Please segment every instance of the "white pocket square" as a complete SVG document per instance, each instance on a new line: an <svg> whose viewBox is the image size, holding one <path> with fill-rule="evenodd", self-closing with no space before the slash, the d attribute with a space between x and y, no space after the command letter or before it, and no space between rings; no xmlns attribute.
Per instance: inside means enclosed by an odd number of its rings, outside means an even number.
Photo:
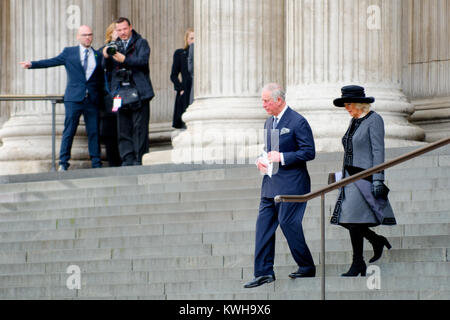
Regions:
<svg viewBox="0 0 450 320"><path fill-rule="evenodd" d="M283 128L281 131L280 135L282 135L290 133L290 129L286 128Z"/></svg>

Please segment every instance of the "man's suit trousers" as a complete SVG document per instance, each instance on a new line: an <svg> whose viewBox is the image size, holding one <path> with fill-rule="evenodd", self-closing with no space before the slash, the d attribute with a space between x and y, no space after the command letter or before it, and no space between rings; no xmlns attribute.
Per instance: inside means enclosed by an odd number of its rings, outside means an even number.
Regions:
<svg viewBox="0 0 450 320"><path fill-rule="evenodd" d="M101 157L99 143L99 129L98 131L99 115L98 108L89 98L85 98L82 102L65 102L65 121L60 153L60 165L67 169L69 166L69 161L71 157L71 151L73 142L79 123L81 115L83 115L84 120L88 137L88 147L93 169L94 168L101 168Z"/></svg>
<svg viewBox="0 0 450 320"><path fill-rule="evenodd" d="M150 100L146 100L141 102L142 105L140 109L133 111L132 110L120 109L118 116L118 128L119 148L120 156L122 160L122 165L125 166L142 165L142 159L144 155L149 152L149 131L150 109Z"/></svg>
<svg viewBox="0 0 450 320"><path fill-rule="evenodd" d="M308 272L316 268L310 251L306 243L303 231L302 222L306 207L306 203L275 203L273 199L263 197L260 202L259 215L257 220L256 231L255 254L255 266L254 273L255 277L267 275L274 275L273 267L275 252L275 233L279 224L287 240L290 250L293 257L302 272Z"/></svg>

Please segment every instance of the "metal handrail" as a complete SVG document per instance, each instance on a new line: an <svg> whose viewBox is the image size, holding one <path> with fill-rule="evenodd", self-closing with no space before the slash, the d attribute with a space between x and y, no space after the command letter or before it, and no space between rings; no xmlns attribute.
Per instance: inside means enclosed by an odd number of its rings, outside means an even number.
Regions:
<svg viewBox="0 0 450 320"><path fill-rule="evenodd" d="M56 145L56 103L64 103L64 96L60 95L0 95L0 101L51 101L52 105L52 163L51 172L56 172L56 149L55 151Z"/></svg>
<svg viewBox="0 0 450 320"><path fill-rule="evenodd" d="M322 273L321 278L321 296L323 301L326 298L325 293L325 194L341 188L379 172L425 154L442 147L450 143L450 138L446 138L436 142L386 162L382 164L349 177L329 185L319 190L302 196L282 195L275 197L275 202L280 203L280 202L293 203L306 202L317 197L321 196L321 252L320 256Z"/></svg>

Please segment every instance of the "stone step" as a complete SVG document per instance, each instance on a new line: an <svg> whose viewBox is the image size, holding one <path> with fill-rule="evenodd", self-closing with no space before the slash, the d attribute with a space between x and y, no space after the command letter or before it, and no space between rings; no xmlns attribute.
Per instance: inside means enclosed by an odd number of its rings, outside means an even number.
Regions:
<svg viewBox="0 0 450 320"><path fill-rule="evenodd" d="M253 179L260 179L259 173L256 171L254 166L238 166L221 169L209 169L194 171L173 172L135 175L127 175L77 179L65 180L51 180L39 182L17 183L7 183L0 184L0 194L11 193L35 192L52 191L58 191L70 189L108 187L127 186L168 183L178 183L191 182L232 179L242 179L243 176ZM416 178L440 178L444 176L448 176L450 166L444 161L440 164L439 157L433 156L417 158L397 167L387 170L387 179L407 178L411 179L412 175ZM341 161L335 162L317 163L313 162L308 164L310 173L313 177L313 183L319 181L327 181L329 172L341 171ZM87 170L80 170L80 176L84 176ZM418 168L423 169L424 173L418 173ZM76 177L76 172L70 175ZM144 170L150 170L151 166ZM60 179L61 176L54 176Z"/></svg>
<svg viewBox="0 0 450 320"><path fill-rule="evenodd" d="M119 297L123 296L127 297L136 296L150 296L156 299L165 300L166 297L164 293L164 284L125 284L123 285L103 285L87 287L82 290L69 290L66 286L56 287L34 287L12 288L6 288L0 289L0 299L36 299L42 297L46 297L49 299L71 299L75 298L104 297Z"/></svg>
<svg viewBox="0 0 450 320"><path fill-rule="evenodd" d="M178 222L156 223L151 223L154 221L148 221L143 217L135 217L127 221L131 223L127 225L101 227L89 226L79 226L75 225L75 221L70 221L60 229L55 229L35 231L22 231L0 232L0 243L23 241L69 240L114 237L141 236L154 235L166 235L219 232L219 235L212 235L220 238L224 236L224 232L249 231L255 231L256 218L257 214L256 211L253 219L245 220L233 220L231 214L221 216L217 220L209 221ZM427 224L423 225L418 224L390 226L379 226L386 236L393 235L412 235L429 234L433 235L440 234L448 234L450 222L448 223ZM343 229L329 224L327 216L326 233L328 238L341 237L348 233ZM311 234L316 233L319 225L305 222L304 227L305 233L311 232Z"/></svg>
<svg viewBox="0 0 450 320"><path fill-rule="evenodd" d="M168 294L166 299L175 301L188 300L202 301L211 300L213 301L218 300L232 301L236 300L247 301L262 301L285 300L303 300L301 301L317 300L321 300L321 292L316 290L317 291L285 293L216 293L206 294ZM420 295L420 291L398 291L381 292L375 291L359 292L361 291L351 292L335 292L326 292L326 299L331 300L413 300L417 300ZM146 299L142 297L141 299Z"/></svg>
<svg viewBox="0 0 450 320"><path fill-rule="evenodd" d="M202 212L219 209L226 210L255 209L259 207L260 189L254 189L243 192L239 191L229 191L223 192L223 198L219 198L220 192L213 191L198 197L195 193L190 194L176 193L162 195L162 200L159 195L153 195L130 197L90 199L81 199L74 201L55 200L56 205L51 202L40 202L38 208L31 203L22 204L27 208L20 211L16 208L21 204L0 205L0 222L15 220L22 218L35 220L58 218L74 218L84 211L86 216L95 217L102 216L106 212L110 214L133 210L135 215L144 211L158 213L174 211L179 212L184 212L193 210ZM450 209L450 199L445 198L446 192L438 189L433 197L442 199L428 199L428 193L421 197L417 192L417 197L426 199L418 200L411 200L409 193L402 194L398 193L398 200L391 196L391 202L395 212L400 214L404 212L431 211L444 211ZM326 212L331 212L335 204L337 193L327 196L325 207ZM317 214L320 212L320 199L316 198L308 202L308 209ZM208 195L214 195L218 198L210 198L207 202Z"/></svg>
<svg viewBox="0 0 450 320"><path fill-rule="evenodd" d="M138 236L103 238L83 239L69 240L26 241L24 241L5 243L0 243L0 252L4 253L9 252L35 251L54 250L86 249L119 248L133 248L152 247L160 245L178 245L203 244L202 238L202 234L183 234L179 235Z"/></svg>
<svg viewBox="0 0 450 320"><path fill-rule="evenodd" d="M253 216L249 210L249 219L244 220L234 219L232 212L218 212L215 217L213 213L209 213L214 219L201 220L197 219L185 221L177 220L178 214L171 218L170 214L166 215L166 222L154 218L162 215L134 216L125 216L111 221L103 222L109 218L81 218L84 223L79 223L74 219L54 220L31 222L42 228L36 231L18 231L0 232L0 242L31 241L80 239L87 238L97 238L117 236L174 234L234 231L253 231L256 223L257 213L254 209ZM381 225L382 230L386 230L386 235L408 235L421 234L429 232L443 234L447 233L450 215L443 213L437 213L437 218L443 222L432 224L410 224L407 216L402 220L409 224L392 227ZM305 230L319 228L319 218L312 216L312 212L307 212L304 224ZM329 216L326 216L327 235L332 235L336 233L344 234L343 229L328 224ZM98 227L89 223L98 220L107 226ZM203 214L192 213L192 215L201 218ZM190 213L185 213L185 218L189 219ZM15 222L7 222L6 226L13 224ZM123 222L117 226L117 222ZM410 213L409 217L415 215Z"/></svg>
<svg viewBox="0 0 450 320"><path fill-rule="evenodd" d="M389 263L402 262L406 263L425 262L448 262L450 259L448 248L434 248L403 249L392 249L388 251L384 250L380 263ZM233 255L224 256L224 266L227 267L239 266L248 267L253 267L254 263L254 254L241 254L237 255L236 253ZM352 252L348 250L342 249L339 251L326 251L325 260L327 264L350 264L352 260ZM297 265L290 254L276 252L275 259L275 266L282 265ZM320 264L320 253L318 252L312 252L312 255L316 264ZM364 253L364 257L369 258L373 256L373 250L368 250L366 245Z"/></svg>
<svg viewBox="0 0 450 320"><path fill-rule="evenodd" d="M146 184L120 186L100 187L65 189L54 192L45 191L35 192L4 193L0 195L0 203L21 202L46 201L50 200L65 199L92 198L131 195L156 194L167 193L190 192L218 190L238 190L252 188L261 188L262 179L258 177L257 179L251 179L239 180L238 184L236 180L204 181L200 182L168 183Z"/></svg>
<svg viewBox="0 0 450 320"><path fill-rule="evenodd" d="M368 290L363 292L361 291L326 291L326 300L414 300L446 300L450 299L450 290L443 290L439 291L433 290L406 290L402 291L398 290L392 291ZM197 301L208 300L242 300L246 301L251 300L259 301L274 300L321 300L321 292L316 290L315 291L303 292L269 293L226 293L204 294L167 294L167 300L193 300ZM146 297L140 297L135 300L146 300ZM150 296L148 299L151 300Z"/></svg>
<svg viewBox="0 0 450 320"><path fill-rule="evenodd" d="M248 244L237 244L233 245L225 244L220 245L202 244L194 244L192 245L163 245L151 247L111 248L52 250L41 250L22 252L0 252L0 258L1 264L11 264L79 261L97 261L115 259L140 259L154 257L218 256L222 256L236 264L234 256L238 254L242 257L246 257L248 264L252 265L253 261L252 257L254 250L254 245ZM413 237L409 242L408 238L398 240L402 243L393 249L385 252L383 257L387 262L434 261L429 259L447 260L447 254L448 236L436 236L434 237ZM340 246L329 248L326 254L330 256L329 263L344 263L344 261L335 259L343 259L342 254L351 255L350 245L348 240ZM287 242L277 242L276 253L281 254L286 254L290 252ZM311 250L316 262L319 257L319 241L310 241ZM372 252L368 251L365 256L372 256ZM393 244L397 245L397 239L393 239ZM241 260L237 259L237 263L242 264ZM347 261L351 261L350 255Z"/></svg>
<svg viewBox="0 0 450 320"><path fill-rule="evenodd" d="M137 284L149 284L187 282L227 280L244 280L253 278L253 268L244 268L236 267L234 268L202 268L179 270L137 271L129 272L98 272L94 273L84 272L81 273L81 284L82 288L89 286L104 285ZM450 274L450 267L442 263L391 264L378 265L381 278L400 275L400 277L410 278L419 277L448 277ZM42 286L51 287L64 286L69 276L65 271L58 273L37 274L29 275L6 275L0 276L0 288L21 287L33 287ZM336 277L345 272L348 271L349 265L328 265L326 270L327 276L331 278ZM274 271L277 276L277 280L289 280L288 274L297 270L291 266L284 266L282 267L276 267ZM318 278L321 274L321 270L318 265Z"/></svg>
<svg viewBox="0 0 450 320"><path fill-rule="evenodd" d="M320 279L316 277L311 279L294 280L280 279L272 283L257 288L249 289L243 288L244 281L240 280L225 280L165 283L165 292L167 295L174 294L188 294L194 292L200 294L209 293L207 294L224 292L243 293L251 293L255 292L264 293L283 293L300 291L305 292L320 290ZM396 290L417 290L417 288L424 290L448 290L450 283L450 278L446 277L422 277L418 278L414 277L386 277L381 280L382 291ZM368 291L366 277L353 278L333 277L328 277L326 283L326 290L336 290L337 287L341 291Z"/></svg>
<svg viewBox="0 0 450 320"><path fill-rule="evenodd" d="M156 295L136 296L132 297L124 296L117 297L111 296L72 297L63 299L64 300L82 301L99 300L147 300L151 301L162 300L193 300L197 301L208 300L235 301L233 300L255 301L278 300L317 300L321 299L320 292L314 291L312 292L294 292L293 294L287 293L280 294L276 293L237 293L196 294L178 295L174 294L164 295ZM450 296L450 291L417 290L415 291L379 291L378 290L363 292L342 292L338 291L328 292L326 296L328 300L448 300ZM6 298L3 300L28 300L31 298ZM51 300L53 297L39 297L32 300Z"/></svg>
<svg viewBox="0 0 450 320"><path fill-rule="evenodd" d="M219 221L227 221L232 220L239 221L248 220L256 222L257 214L257 209L250 210L230 211L224 212L220 211L196 212L170 212L162 214L132 215L116 215L105 217L99 217L95 218L85 217L69 219L29 220L20 220L16 221L0 222L0 232L15 232L71 229L76 228L101 227L109 227L144 224L160 224L176 222ZM450 223L450 212L429 212L425 215L422 213L414 212L416 213L402 213L396 217L398 225L411 225L433 223ZM303 220L303 227L314 226L320 226L320 219L317 215L311 216L311 211L308 207Z"/></svg>
<svg viewBox="0 0 450 320"><path fill-rule="evenodd" d="M220 221L220 231L214 232L206 231L206 227L214 227L217 231L216 223L199 222L195 223L176 223L163 225L161 229L156 225L134 225L118 227L96 228L90 228L74 230L69 229L32 232L22 232L0 233L0 252L26 251L31 250L86 248L115 248L144 247L149 245L162 244L181 244L185 243L194 244L221 244L225 243L231 247L236 244L245 245L253 245L255 237L254 223L248 222L244 225L238 222L231 222L228 232L223 231L227 222ZM436 236L450 237L450 223L441 223L437 224L415 225L383 226L377 227L377 232L389 238L394 246L394 238L406 237L404 243L412 243L413 239L418 245L422 239L427 244L437 240ZM326 240L335 246L338 240L348 240L348 230L327 224L326 229ZM308 242L321 239L317 231L317 226L304 225L304 233ZM174 224L176 231L183 227L191 232L169 233ZM284 235L279 228L276 234L277 239L284 241ZM247 230L235 231L237 223Z"/></svg>
<svg viewBox="0 0 450 320"><path fill-rule="evenodd" d="M259 206L259 199L252 198L250 199L243 199L235 200L231 203L229 200L221 201L216 201L212 203L204 201L200 202L186 202L181 205L180 203L158 204L121 205L107 207L107 206L95 208L91 207L64 209L52 209L37 211L28 211L20 212L0 213L0 222L27 221L31 220L38 221L42 220L59 219L94 218L105 218L113 216L128 216L143 215L168 214L176 212L181 213L229 212L241 210L256 210Z"/></svg>
<svg viewBox="0 0 450 320"><path fill-rule="evenodd" d="M385 263L380 260L373 264L367 264L368 270L368 276L373 275L373 271L370 270L370 266L377 267L379 268L381 277L389 277L397 276L406 277L433 276L446 277L450 276L450 267L448 262L427 262L405 263L398 262L396 263ZM346 264L327 264L325 272L327 277L337 277L349 270L351 263ZM277 266L273 268L277 279L290 279L288 275L297 270L296 264L291 266ZM254 278L254 272L253 267L243 267L243 280ZM320 265L316 265L316 277L321 277L322 271Z"/></svg>
<svg viewBox="0 0 450 320"><path fill-rule="evenodd" d="M139 184L116 185L112 186L98 187L94 185L90 185L68 189L58 188L55 192L45 191L37 191L0 193L0 203L43 201L62 199L93 198L111 196L151 194L182 192L190 192L220 190L238 190L248 188L261 188L261 177L242 179L221 180L168 183L152 183L145 181L138 181ZM414 191L424 190L445 189L450 187L450 178L416 179L413 176L405 181L398 181L394 179L387 179L386 183L388 184L391 191ZM318 181L312 173L312 189L315 190L325 186L325 180L321 183L317 183ZM405 185L412 186L409 190L405 190Z"/></svg>
<svg viewBox="0 0 450 320"><path fill-rule="evenodd" d="M425 224L386 226L380 226L373 229L379 234L389 238L396 237L410 237L433 236L449 236L450 232L450 223L437 223L435 224ZM220 232L207 232L203 233L203 239L204 243L221 244L226 243L231 244L240 243L253 243L255 239L255 228L251 230L243 232L242 231ZM347 239L349 236L349 232L344 228L331 225L326 225L325 236L327 240L332 241L340 239ZM306 224L303 224L303 229L307 240L319 240L321 236L317 229L318 225L314 226ZM279 228L276 233L277 239L284 238L283 232Z"/></svg>
<svg viewBox="0 0 450 320"><path fill-rule="evenodd" d="M407 237L392 237L388 239L391 244L394 252L395 250L410 249L435 248L446 248L450 242L450 235L439 235L437 236ZM213 255L228 256L236 254L249 255L253 254L255 246L254 243L237 243L233 244L226 243L222 244L212 244ZM344 250L351 252L352 248L349 236L348 239L332 240L326 241L326 248L327 252L332 252ZM320 240L307 240L308 246L312 253L316 253L320 252ZM287 242L283 240L276 243L276 251L282 253L289 253L290 251ZM373 248L367 241L365 248Z"/></svg>
<svg viewBox="0 0 450 320"><path fill-rule="evenodd" d="M222 201L226 199L259 199L261 192L261 188L252 188L254 189L234 190L208 191L198 193L194 192L186 193L171 193L149 194L122 196L114 196L91 198L67 199L11 203L0 203L0 214L17 211L20 212L54 209L67 209L74 208L97 207L113 206L120 205L159 204L183 203L187 202L218 201Z"/></svg>
<svg viewBox="0 0 450 320"><path fill-rule="evenodd" d="M398 290L392 291L380 290L348 292L336 291L326 293L326 299L331 300L446 300L450 299L450 290L428 290L414 290L402 291ZM293 292L292 293L272 294L268 294L268 299L273 300L317 300L322 298L319 292Z"/></svg>
<svg viewBox="0 0 450 320"><path fill-rule="evenodd" d="M0 218L2 213L15 212L25 212L41 210L78 208L91 207L97 207L132 204L157 204L205 201L216 201L226 199L259 198L261 193L261 187L247 187L240 189L234 189L208 190L196 192L155 192L131 193L127 195L121 194L112 194L99 196L76 194L81 198L61 198L49 199L43 198L40 200L27 201L7 202L0 203ZM401 201L407 201L448 200L448 188L437 188L433 190L394 191L389 194L390 201L394 204ZM328 204L334 203L339 192L335 191L328 194L326 198ZM317 205L321 199L315 198L308 203L311 205ZM80 190L87 194L87 190Z"/></svg>
<svg viewBox="0 0 450 320"><path fill-rule="evenodd" d="M267 299L277 299L287 295L316 294L320 293L320 279L316 277L311 279L278 279L274 282L254 289L243 289L244 280L216 280L163 283L120 284L98 285L88 285L79 290L68 290L66 286L36 287L30 285L26 287L0 288L0 299L6 299L16 297L24 298L43 297L85 298L102 297L106 298L115 297L148 297L149 295L164 296L168 299L176 299L176 297L187 296L193 297L197 295L218 295L231 294L243 297L247 295L267 295ZM348 292L354 294L358 292L364 294L370 294L375 291L378 297L399 294L396 292L422 292L423 296L433 296L433 291L442 292L446 295L450 279L446 277L430 276L424 276L419 278L411 277L385 277L381 279L381 290L373 291L369 290L367 284L367 277L348 278L336 277L328 277L326 283L326 289L331 295L327 296L331 299L334 288L339 288L340 293Z"/></svg>
<svg viewBox="0 0 450 320"><path fill-rule="evenodd" d="M41 263L48 262L92 261L97 261L115 259L123 260L128 259L158 257L175 257L198 256L211 256L212 245L197 244L199 245L180 245L176 246L170 245L164 245L153 247L140 248L88 249L52 250L46 250L22 252L0 252L0 260L1 264Z"/></svg>
<svg viewBox="0 0 450 320"><path fill-rule="evenodd" d="M262 178L254 166L248 166L244 167L239 166L235 167L212 169L207 168L202 170L173 172L148 173L137 175L127 175L127 168L117 169L121 175L113 176L105 176L93 178L85 175L91 170L80 170L77 172L72 172L66 176L71 176L71 179L64 179L64 174L61 176L55 176L54 180L19 183L12 183L0 184L0 193L5 193L54 191L71 189L84 188L90 189L94 188L103 187L156 184L193 182L230 180L241 179L243 175L249 178ZM147 171L151 171L151 167L141 168ZM84 178L77 178L78 174ZM92 169L92 174L96 171Z"/></svg>
<svg viewBox="0 0 450 320"><path fill-rule="evenodd" d="M64 273L70 265L76 265L80 267L82 273L120 272L142 271L179 270L183 269L206 268L222 268L224 263L224 257L214 256L190 256L188 257L156 257L137 259L138 258L128 259L123 259L88 261L72 260L70 263L66 262L22 263L16 264L0 264L0 275L19 275L34 274L57 273Z"/></svg>
<svg viewBox="0 0 450 320"><path fill-rule="evenodd" d="M138 272L166 272L203 269L236 268L243 269L244 278L250 277L253 273L253 255L232 255L230 256L207 256L161 257L122 259L111 259L84 261L74 259L66 262L27 262L8 264L3 260L0 266L0 275L4 276L8 275L57 274L65 273L70 264L80 266L81 273ZM424 274L449 275L449 265L445 249L437 248L429 249L405 249L389 252L384 252L383 256L376 264L385 273L394 275L403 273L412 274ZM351 262L351 253L344 251L327 252L326 256L327 270L327 275L344 273ZM275 262L275 270L278 277L284 277L296 269L296 264L289 253L281 253L277 251ZM317 273L321 275L319 265L320 261L318 252L313 252L313 258L317 265ZM371 257L373 253L366 250L365 257ZM401 261L401 257L394 255L399 253L408 261Z"/></svg>

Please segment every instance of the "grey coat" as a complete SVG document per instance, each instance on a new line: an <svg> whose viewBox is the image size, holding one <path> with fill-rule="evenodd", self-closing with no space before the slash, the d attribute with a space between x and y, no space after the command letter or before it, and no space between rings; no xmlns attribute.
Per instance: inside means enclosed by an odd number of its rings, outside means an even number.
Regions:
<svg viewBox="0 0 450 320"><path fill-rule="evenodd" d="M365 170L384 163L385 159L384 137L385 135L384 122L381 116L375 112L370 112L366 117L357 120L353 119L347 132L343 139L343 143L345 152L343 174L345 178L350 175L346 167L355 167ZM374 226L382 224L391 225L396 224L394 214L389 201L377 200L370 195L370 184L365 180L359 183L354 183L349 185L342 189L338 198L331 222L333 224L359 223ZM384 172L380 172L372 176L373 180L377 180L384 181ZM352 124L357 127L352 132L351 131Z"/></svg>

